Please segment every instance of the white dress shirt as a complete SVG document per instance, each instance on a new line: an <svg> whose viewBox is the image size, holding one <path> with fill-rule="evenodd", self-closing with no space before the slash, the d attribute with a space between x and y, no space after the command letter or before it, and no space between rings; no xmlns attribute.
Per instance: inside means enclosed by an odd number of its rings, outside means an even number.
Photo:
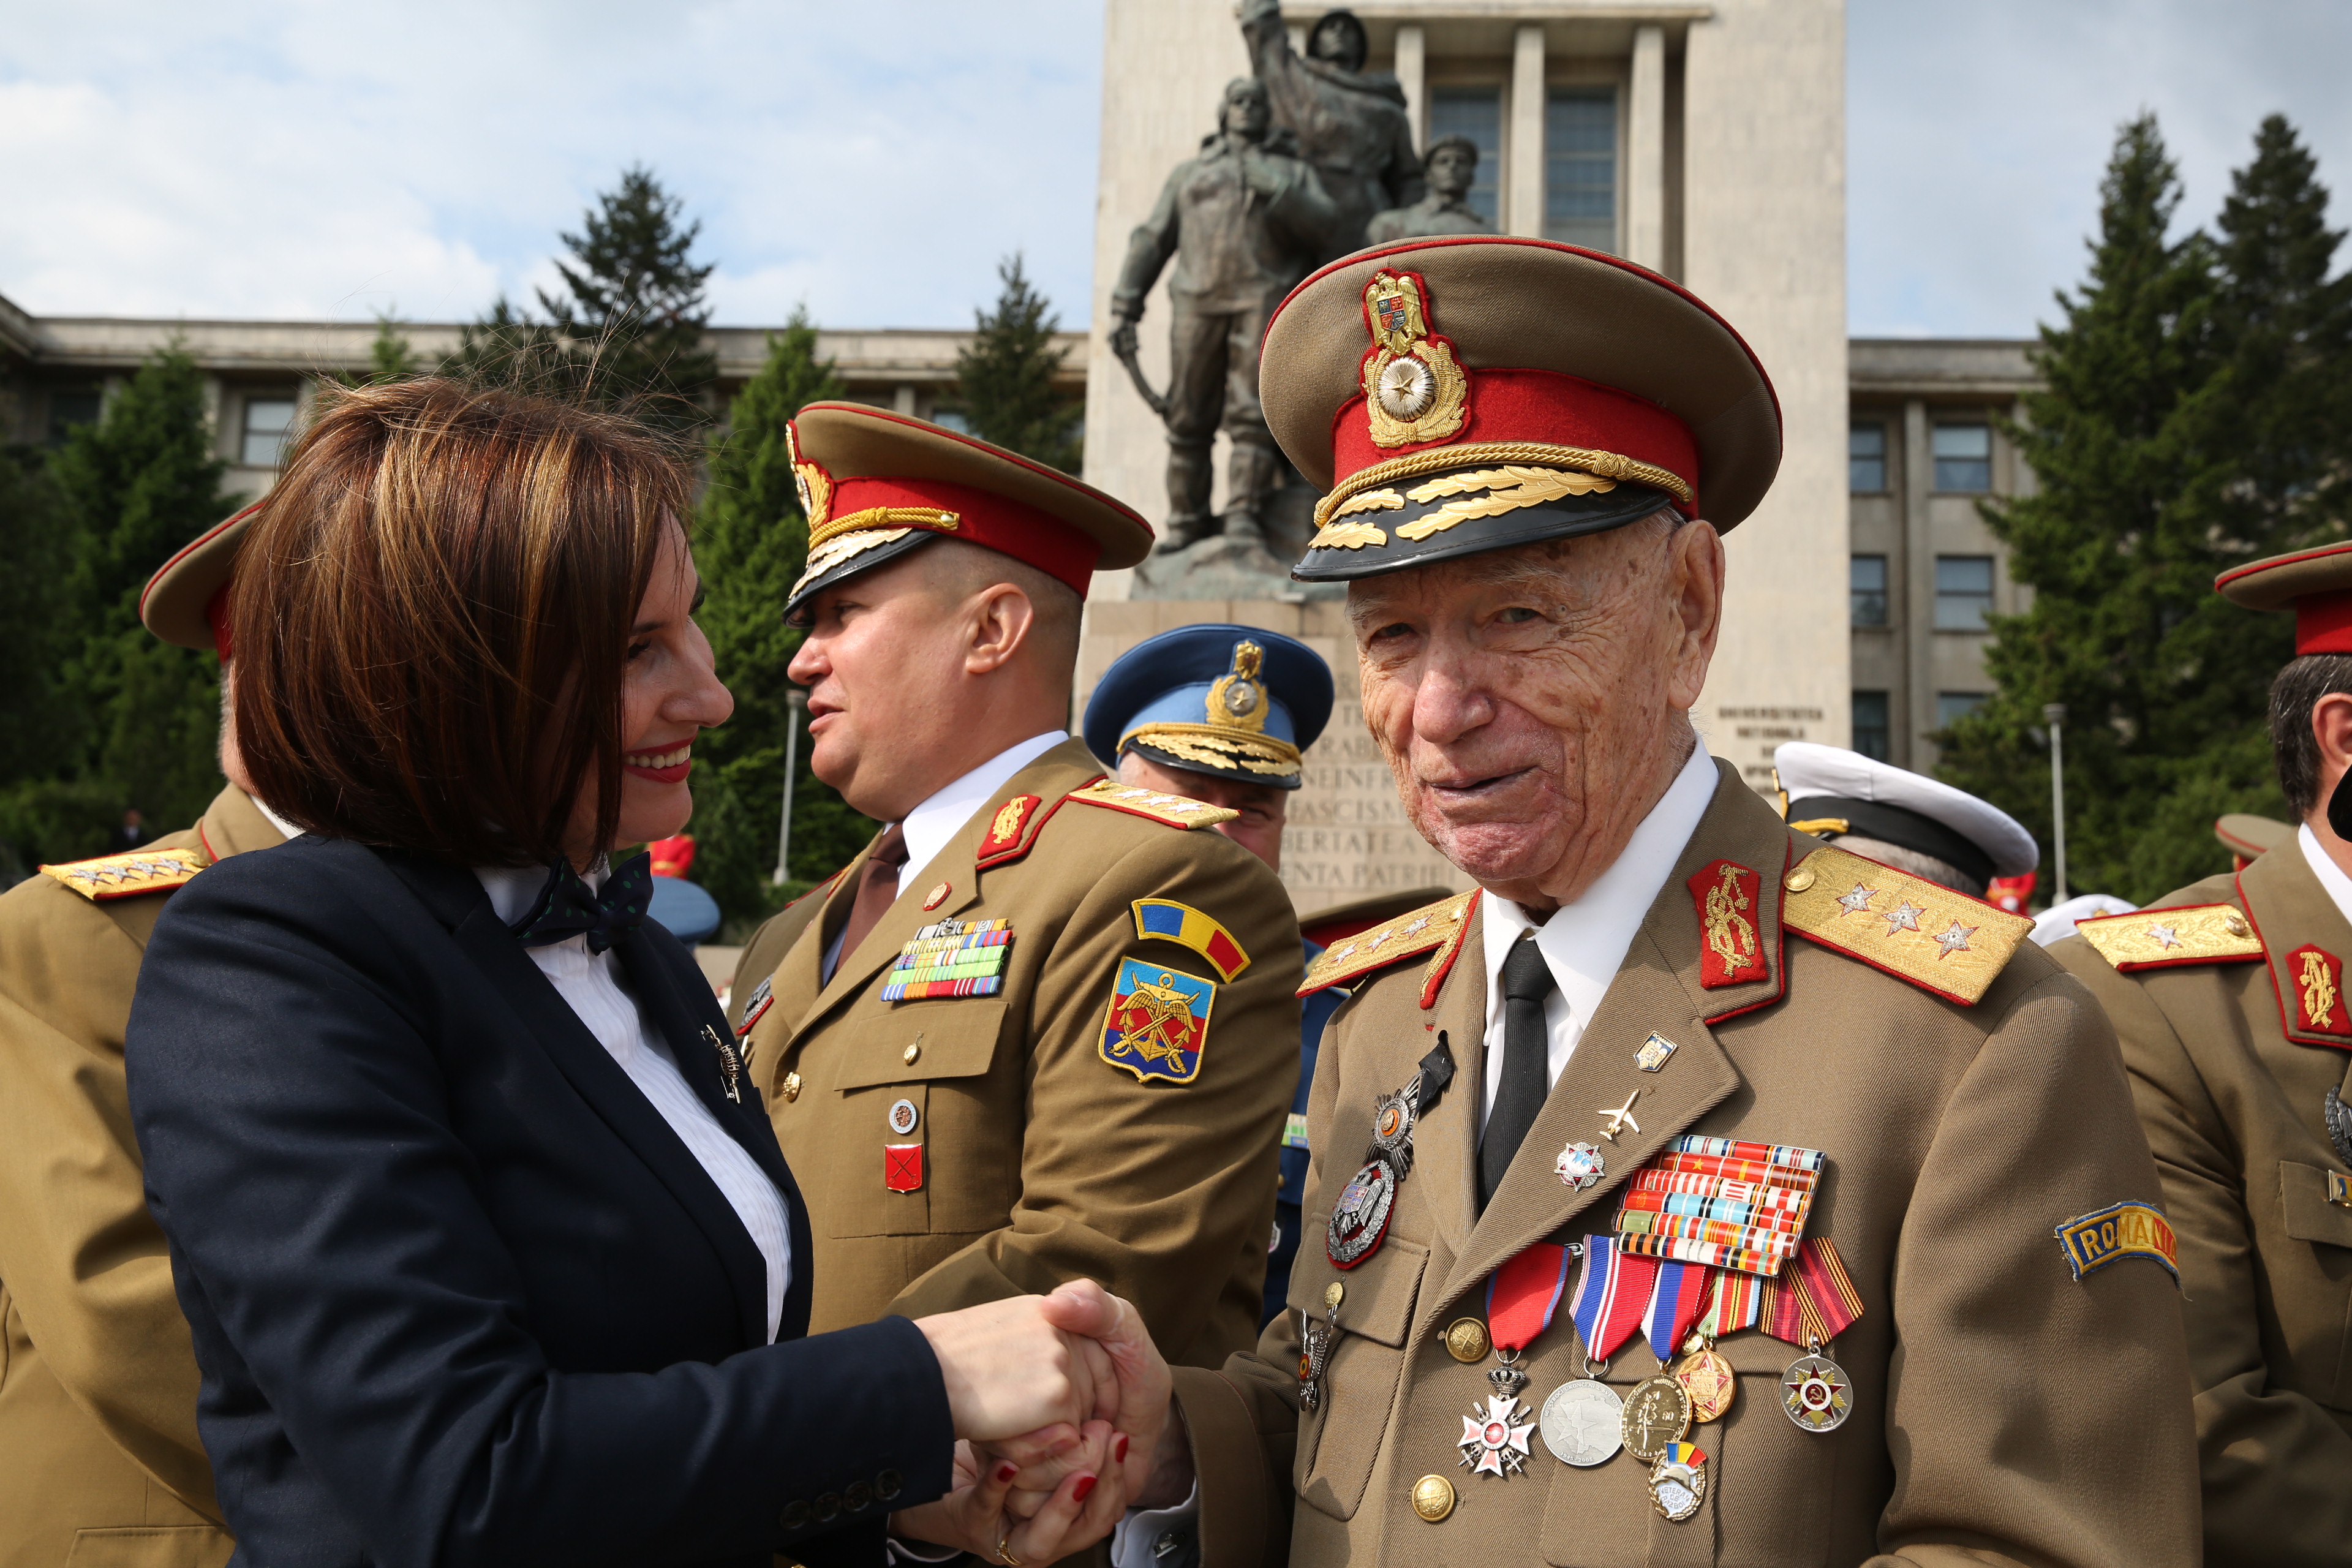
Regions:
<svg viewBox="0 0 2352 1568"><path fill-rule="evenodd" d="M2319 842L2308 824L2298 827L2297 837L2303 855L2322 886L2347 922L2352 922L2352 879L2340 868Z"/></svg>
<svg viewBox="0 0 2352 1568"><path fill-rule="evenodd" d="M1547 1085L1555 1084L1627 953L1630 943L1695 832L1717 786L1717 774L1701 741L1667 790L1634 831L1621 855L1576 901L1560 907L1538 926L1519 905L1487 893L1480 898L1487 1008L1479 1131L1500 1087L1504 1053L1504 997L1500 979L1503 963L1512 945L1529 930L1559 987L1546 999Z"/></svg>
<svg viewBox="0 0 2352 1568"><path fill-rule="evenodd" d="M789 1228L782 1194L746 1150L720 1126L713 1113L687 1083L659 1033L651 1026L626 984L625 971L614 951L590 955L584 934L524 950L566 1003L694 1155L740 1217L765 1261L768 1339L774 1341L791 1278L792 1263ZM475 868L499 920L510 923L527 913L545 885L546 872L540 868ZM600 889L609 872L601 868L584 879Z"/></svg>
<svg viewBox="0 0 2352 1568"><path fill-rule="evenodd" d="M1069 737L1059 730L1040 734L1012 747L942 787L909 811L899 824L908 857L899 869L897 891L902 893L976 813L993 802L1001 788L1022 768ZM847 930L846 921L835 934L823 957L821 978L829 983L844 955L840 950Z"/></svg>

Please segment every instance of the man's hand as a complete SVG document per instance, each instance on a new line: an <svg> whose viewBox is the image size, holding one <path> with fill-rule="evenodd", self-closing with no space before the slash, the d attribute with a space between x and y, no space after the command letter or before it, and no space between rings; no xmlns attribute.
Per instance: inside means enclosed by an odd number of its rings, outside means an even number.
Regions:
<svg viewBox="0 0 2352 1568"><path fill-rule="evenodd" d="M1063 1285L1044 1300L1043 1316L1054 1326L1101 1346L1115 1374L1115 1410L1108 1417L1116 1430L1131 1440L1123 1460L1125 1489L1130 1496L1139 1493L1151 1473L1155 1454L1169 1415L1172 1384L1169 1371L1135 1308L1088 1279Z"/></svg>

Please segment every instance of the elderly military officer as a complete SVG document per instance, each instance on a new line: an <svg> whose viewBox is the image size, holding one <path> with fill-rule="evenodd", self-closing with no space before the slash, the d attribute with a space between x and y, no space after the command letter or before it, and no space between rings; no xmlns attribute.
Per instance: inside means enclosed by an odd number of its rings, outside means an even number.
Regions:
<svg viewBox="0 0 2352 1568"><path fill-rule="evenodd" d="M2294 609L2297 655L2273 682L2270 728L2282 789L2301 826L2234 875L2217 876L2165 896L2142 911L2079 922L2079 936L2050 950L2099 997L2115 1024L2179 1238L2201 1464L2205 1560L2213 1564L2352 1563L2352 1016L2343 980L2352 946L2352 544L2338 543L2239 568L2216 584L2232 601L2256 610Z"/></svg>
<svg viewBox="0 0 2352 1568"><path fill-rule="evenodd" d="M1322 734L1335 693L1329 668L1308 646L1283 635L1235 625L1203 624L1182 627L1145 639L1112 663L1090 696L1081 730L1095 756L1110 761L1121 783L1196 797L1237 814L1216 827L1278 871L1287 798L1302 783L1302 753ZM1286 1300L1290 1268L1301 1237L1299 1200L1307 1168L1306 1100L1322 1028L1345 994L1328 987L1303 999L1299 1080L1285 1127L1260 1323L1269 1321ZM1310 964L1323 948L1307 939L1303 956Z"/></svg>
<svg viewBox="0 0 2352 1568"><path fill-rule="evenodd" d="M220 764L230 782L194 827L97 859L48 867L0 899L0 1317L6 1337L0 1376L0 1565L125 1561L218 1565L232 1552L196 1427L197 1368L173 1283L164 1238L145 1207L140 1155L131 1133L123 1068L123 1033L144 943L171 892L215 859L280 843L287 834L246 791L230 710L225 703ZM142 595L141 616L151 632L183 647L216 647L226 665L231 647L221 609L236 550L255 509L247 508L190 544L156 574Z"/></svg>
<svg viewBox="0 0 2352 1568"><path fill-rule="evenodd" d="M1275 1151L1296 1079L1299 949L1288 900L1268 867L1210 827L1234 815L1185 796L1108 781L1080 742L1066 736L1082 595L1094 565L1132 565L1150 546L1150 529L1127 508L1070 478L941 428L856 405L816 404L795 421L796 458L812 526L809 566L785 609L809 630L791 670L809 689L813 769L887 828L833 883L769 923L747 948L732 988L754 1078L807 1195L814 1234L813 1331L952 1309L1088 1276L1136 1303L1167 1359L1211 1366L1254 1339L1274 1195Z"/></svg>
<svg viewBox="0 0 2352 1568"><path fill-rule="evenodd" d="M1478 887L1330 949L1307 984L1356 984L1328 1031L1311 1098L1310 1224L1285 1316L1221 1373L1176 1371L1189 1443L1165 1442L1150 1506L1197 1490L1203 1561L1298 1563L2189 1563L2197 1553L2186 1355L2158 1187L2108 1026L2079 985L2025 942L2025 920L1796 832L1700 743L1690 722L1716 639L1727 568L1718 533L1756 510L1777 466L1780 422L1764 371L1727 325L1675 285L1612 258L1540 241L1460 239L1360 253L1315 275L1277 312L1265 349L1265 405L1288 456L1327 496L1299 578L1348 581L1368 720L1417 828Z"/></svg>
<svg viewBox="0 0 2352 1568"><path fill-rule="evenodd" d="M1990 803L1938 781L1844 749L1793 741L1775 749L1774 765L1790 827L1973 898L1981 898L1994 878L2020 876L2039 865L2039 846L2020 823Z"/></svg>

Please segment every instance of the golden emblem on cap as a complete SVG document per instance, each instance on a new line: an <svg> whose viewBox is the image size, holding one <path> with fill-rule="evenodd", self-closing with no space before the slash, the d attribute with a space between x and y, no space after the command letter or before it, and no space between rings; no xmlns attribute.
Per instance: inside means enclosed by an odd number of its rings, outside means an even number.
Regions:
<svg viewBox="0 0 2352 1568"><path fill-rule="evenodd" d="M1260 677L1265 654L1262 646L1244 639L1234 646L1231 671L1213 683L1206 698L1206 709L1211 723L1262 732L1265 722L1266 697Z"/></svg>
<svg viewBox="0 0 2352 1568"><path fill-rule="evenodd" d="M802 459L797 448L797 432L789 421L786 429L788 454L799 499L811 531L821 530L827 521L833 486L830 477L821 465Z"/></svg>
<svg viewBox="0 0 2352 1568"><path fill-rule="evenodd" d="M1374 346L1362 365L1362 383L1371 438L1377 446L1394 447L1444 439L1459 434L1465 421L1467 382L1445 339L1431 334L1427 304L1419 275L1381 270L1368 283L1362 299Z"/></svg>
<svg viewBox="0 0 2352 1568"><path fill-rule="evenodd" d="M1465 1363L1475 1363L1486 1358L1491 1346L1486 1324L1475 1318L1466 1317L1456 1321L1444 1330L1444 1342L1448 1352L1457 1361Z"/></svg>
<svg viewBox="0 0 2352 1568"><path fill-rule="evenodd" d="M1455 1502L1455 1492L1449 1479L1442 1475L1429 1474L1415 1482L1411 1492L1412 1505L1416 1514L1424 1521L1436 1523L1448 1517Z"/></svg>

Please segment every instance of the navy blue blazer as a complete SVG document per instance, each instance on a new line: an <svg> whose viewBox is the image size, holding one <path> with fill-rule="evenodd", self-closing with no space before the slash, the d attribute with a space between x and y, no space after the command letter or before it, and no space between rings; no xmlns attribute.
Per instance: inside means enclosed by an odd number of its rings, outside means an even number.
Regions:
<svg viewBox="0 0 2352 1568"><path fill-rule="evenodd" d="M687 1148L509 933L468 870L309 836L215 865L173 896L147 946L126 1043L132 1118L203 1375L198 1422L244 1565L767 1565L777 1549L812 1564L879 1563L887 1513L941 1495L950 1484L953 1436L940 1371L922 1334L903 1317L806 1339L812 1247L804 1209L755 1091L729 1100L711 1037L733 1038L688 952L650 921L618 948L635 990L690 1085L787 1195L793 1274L777 1343L766 1343L765 1263L733 1209Z"/></svg>

